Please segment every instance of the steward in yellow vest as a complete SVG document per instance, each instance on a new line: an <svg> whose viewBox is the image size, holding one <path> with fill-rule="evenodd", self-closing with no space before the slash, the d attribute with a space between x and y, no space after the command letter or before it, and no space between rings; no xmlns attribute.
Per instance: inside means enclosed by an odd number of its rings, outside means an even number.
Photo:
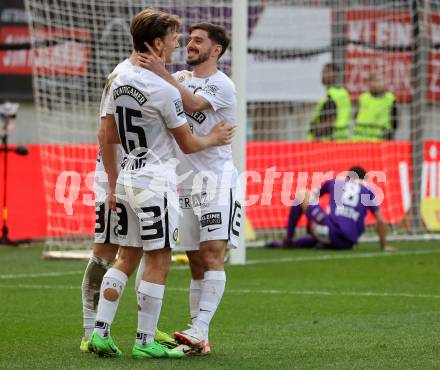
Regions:
<svg viewBox="0 0 440 370"><path fill-rule="evenodd" d="M333 63L329 63L324 66L322 73L322 82L327 88L327 93L317 105L312 115L308 137L308 141L345 141L349 139L349 126L351 119L351 103L348 91L343 87L335 87L336 77L339 70L338 66Z"/></svg>
<svg viewBox="0 0 440 370"><path fill-rule="evenodd" d="M353 137L353 141L373 141L392 140L398 125L396 99L393 93L385 91L383 76L375 72L370 75L370 91L360 95L358 111L355 122Z"/></svg>

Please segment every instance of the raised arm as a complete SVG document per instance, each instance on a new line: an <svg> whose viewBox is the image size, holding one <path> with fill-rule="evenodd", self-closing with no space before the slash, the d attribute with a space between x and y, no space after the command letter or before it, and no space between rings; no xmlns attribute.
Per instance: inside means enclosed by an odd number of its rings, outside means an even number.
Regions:
<svg viewBox="0 0 440 370"><path fill-rule="evenodd" d="M212 146L219 146L226 145L231 143L235 132L235 126L229 125L226 120L222 120L213 127L208 135L204 136L197 136L193 135L187 123L185 124L170 130L183 153L188 154L194 153Z"/></svg>
<svg viewBox="0 0 440 370"><path fill-rule="evenodd" d="M157 56L148 43L144 44L147 46L150 52L148 53L138 53L138 61L140 66L149 70L155 73L179 90L182 97L184 109L186 112L191 113L208 109L212 106L210 104L204 97L194 94L192 91L181 84L169 73L165 67L163 60Z"/></svg>

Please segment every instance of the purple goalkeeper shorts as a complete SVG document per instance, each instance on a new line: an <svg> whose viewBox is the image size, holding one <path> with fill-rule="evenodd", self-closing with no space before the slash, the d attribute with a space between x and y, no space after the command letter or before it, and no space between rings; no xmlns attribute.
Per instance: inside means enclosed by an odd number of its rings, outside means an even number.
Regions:
<svg viewBox="0 0 440 370"><path fill-rule="evenodd" d="M352 249L353 245L353 242L346 239L339 230L337 226L332 223L324 210L318 205L309 205L306 211L306 216L308 220L310 233L321 243L320 247L323 249Z"/></svg>

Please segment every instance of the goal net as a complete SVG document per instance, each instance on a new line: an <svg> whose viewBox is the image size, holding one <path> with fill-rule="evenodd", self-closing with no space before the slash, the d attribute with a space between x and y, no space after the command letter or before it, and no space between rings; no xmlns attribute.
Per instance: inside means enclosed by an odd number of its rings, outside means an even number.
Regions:
<svg viewBox="0 0 440 370"><path fill-rule="evenodd" d="M129 56L132 46L129 24L132 17L147 6L179 15L184 21L182 33L187 36L189 27L196 22L209 20L231 29L231 1L190 1L176 0L146 1L138 0L130 1L108 0L101 1L79 0L28 0L25 5L28 12L31 41L34 51L33 82L45 183L47 214L47 251L56 256L65 255L75 250L90 249L95 225L95 211L92 188L97 150L97 129L99 122L99 104L106 77L116 65ZM174 55L174 64L170 66L172 71L187 68L185 64L185 49L181 48ZM220 68L229 75L231 70L230 53L228 52L222 57ZM180 43L186 44L185 36Z"/></svg>
<svg viewBox="0 0 440 370"><path fill-rule="evenodd" d="M407 238L410 234L418 237L438 230L439 212L436 202L440 196L440 131L438 127L440 92L440 1L350 1L248 0L248 13L247 78L247 122L238 122L247 128L247 219L251 229L247 235L256 234L258 242L281 236L285 227L288 210L299 191L319 186L324 178L336 176L353 165L361 165L371 174L370 178L383 194L382 211L393 235ZM96 157L96 136L99 100L106 76L117 64L128 56L131 48L129 25L131 17L147 6L178 14L184 21L182 46L190 24L208 20L232 29L232 1L193 0L131 1L103 0L26 0L34 57L34 89L38 118L46 193L49 251L78 248L78 241L89 247L95 224L95 212L92 193L93 173ZM373 73L382 84L384 90L393 94L397 113L385 123L387 134L376 141L355 139L359 96L371 90L370 81ZM329 63L335 66L333 88L344 87L350 99L343 107L346 117L338 122L343 137L327 136L311 128L317 105L329 92L321 81L322 68ZM181 48L175 55L172 71L185 68L185 49ZM228 51L219 67L230 75L232 55ZM327 109L319 123L336 115Z"/></svg>
<svg viewBox="0 0 440 370"><path fill-rule="evenodd" d="M250 8L247 75L248 124L247 129L247 169L256 171L248 180L247 216L260 239L280 238L284 236L290 204L301 198L301 190L319 187L323 180L337 176L355 165L365 167L371 181L384 196L381 208L392 238L435 237L433 233L440 230L440 129L438 125L440 94L440 65L439 61L440 1L284 1L267 1L253 14ZM324 67L332 72L332 81L322 81ZM375 236L373 227L368 227L364 240ZM371 216L366 223L373 226L374 220ZM330 97L334 104L326 105ZM307 226L304 218L300 225Z"/></svg>

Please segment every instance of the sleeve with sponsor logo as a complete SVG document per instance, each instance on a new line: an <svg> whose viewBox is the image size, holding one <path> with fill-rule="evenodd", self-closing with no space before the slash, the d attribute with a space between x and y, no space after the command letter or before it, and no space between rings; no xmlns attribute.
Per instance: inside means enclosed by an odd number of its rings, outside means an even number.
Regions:
<svg viewBox="0 0 440 370"><path fill-rule="evenodd" d="M228 108L232 107L236 105L236 93L233 85L224 80L217 79L208 82L206 86L202 89L197 91L196 94L201 96L209 102L213 110L216 111L222 108Z"/></svg>
<svg viewBox="0 0 440 370"><path fill-rule="evenodd" d="M164 118L166 126L170 129L176 128L186 123L186 117L184 113L182 99L180 94L178 90L172 86L168 86L161 100L160 109L163 118Z"/></svg>

